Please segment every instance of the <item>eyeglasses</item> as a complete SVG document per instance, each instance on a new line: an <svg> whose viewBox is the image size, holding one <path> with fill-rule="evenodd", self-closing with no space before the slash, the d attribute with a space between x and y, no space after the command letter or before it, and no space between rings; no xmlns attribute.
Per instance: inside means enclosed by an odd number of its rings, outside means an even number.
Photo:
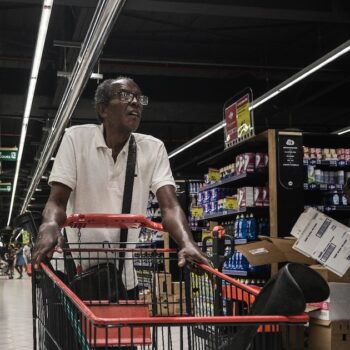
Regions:
<svg viewBox="0 0 350 350"><path fill-rule="evenodd" d="M131 103L136 97L136 99L140 104L144 106L148 105L148 97L144 95L139 95L128 91L122 91L124 90L117 92L113 95L117 95L122 103Z"/></svg>

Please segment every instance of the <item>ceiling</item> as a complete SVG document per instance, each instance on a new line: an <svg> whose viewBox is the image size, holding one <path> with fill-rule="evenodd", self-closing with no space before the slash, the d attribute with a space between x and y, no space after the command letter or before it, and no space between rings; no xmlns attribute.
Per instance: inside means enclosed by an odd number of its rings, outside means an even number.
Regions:
<svg viewBox="0 0 350 350"><path fill-rule="evenodd" d="M111 32L94 71L102 73L105 79L123 74L133 77L150 99L150 105L145 109L140 132L151 134L162 139L170 152L222 120L222 108L225 101L246 87L251 87L255 99L341 44L350 38L350 4L347 0L270 1L246 0L168 0L127 0ZM97 5L96 0L55 0L53 8L28 129L16 195L13 217L18 215L51 124L55 116L68 80L60 75L71 72ZM254 111L257 132L270 128L297 128L307 131L330 132L349 125L348 93L350 86L350 56L348 53ZM41 11L42 1L22 0L0 1L0 147L18 147L22 119ZM219 132L171 160L175 175L198 176L201 170L195 162L223 148L223 133ZM98 82L91 79L87 84L70 121L70 125L97 122L92 103L93 94ZM39 186L42 191L36 193L29 209L41 211L47 198L49 190L44 177ZM0 228L6 226L11 194L1 193L0 204ZM2 162L1 182L12 182L15 170L15 163Z"/></svg>

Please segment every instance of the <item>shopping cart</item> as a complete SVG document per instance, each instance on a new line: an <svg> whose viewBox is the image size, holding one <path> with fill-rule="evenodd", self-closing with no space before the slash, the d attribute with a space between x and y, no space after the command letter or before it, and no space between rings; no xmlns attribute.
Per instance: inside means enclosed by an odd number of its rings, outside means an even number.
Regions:
<svg viewBox="0 0 350 350"><path fill-rule="evenodd" d="M257 290L241 283L204 264L197 264L202 274L195 274L186 268L178 268L176 281L170 281L169 265L177 260L176 250L129 247L123 249L101 245L97 247L88 245L73 247L65 251L75 255L73 260L93 265L94 271L100 271L101 278L93 277L83 290L76 290L74 282L87 271L78 271L72 280L68 279L61 256L52 260L50 264L41 263L41 269L33 272L34 345L34 349L62 349L67 350L84 349L219 349L226 346L239 330L245 327L259 326L258 334L252 340L250 349L271 350L290 349L290 331L308 322L308 318L305 314L291 317L277 316L249 316L249 311L257 294ZM162 225L150 222L142 216L128 215L107 215L87 214L70 216L65 224L75 228L94 227L120 227L135 228L145 226L162 231ZM137 299L124 292L116 296L115 290L120 288L120 279L116 274L120 251L124 252L124 257L136 272L132 277L141 289ZM221 310L215 310L214 300L219 293L222 297ZM124 281L131 276L129 271L129 276L124 275L120 278ZM76 295L83 293L83 298Z"/></svg>

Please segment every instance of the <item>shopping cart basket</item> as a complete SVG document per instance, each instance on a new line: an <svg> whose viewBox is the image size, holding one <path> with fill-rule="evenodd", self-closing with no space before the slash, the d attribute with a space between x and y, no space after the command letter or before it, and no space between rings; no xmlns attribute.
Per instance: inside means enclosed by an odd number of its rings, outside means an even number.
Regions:
<svg viewBox="0 0 350 350"><path fill-rule="evenodd" d="M108 278L94 279L94 286L86 286L94 290L105 289L94 293L91 298L85 290L84 298L79 297L72 286L72 282L67 277L62 258L52 259L51 265L41 264L41 270L33 272L34 292L33 296L36 333L35 348L44 349L62 349L67 350L84 349L219 349L241 329L252 325L259 326L258 335L252 339L251 349L265 349L272 350L289 349L291 328L302 327L309 320L305 314L291 317L277 316L249 316L248 313L257 293L256 289L246 286L206 265L197 264L202 274L195 274L184 268L179 269L177 281L170 281L169 262L178 260L176 251L171 249L131 248L124 248L125 257L136 271L134 279L140 288L140 294L136 300L125 292L122 298L115 298L113 291L119 279L112 276L114 271L105 265L118 267L120 248L101 246L70 247L69 252L76 254L73 260L94 264L94 268L100 269ZM154 229L162 230L161 225L150 222L143 217L131 215L78 215L68 218L66 224L75 227L131 227L150 226ZM214 310L214 300L219 293L222 298L221 310ZM85 272L78 271L77 277ZM122 281L129 277L124 275Z"/></svg>

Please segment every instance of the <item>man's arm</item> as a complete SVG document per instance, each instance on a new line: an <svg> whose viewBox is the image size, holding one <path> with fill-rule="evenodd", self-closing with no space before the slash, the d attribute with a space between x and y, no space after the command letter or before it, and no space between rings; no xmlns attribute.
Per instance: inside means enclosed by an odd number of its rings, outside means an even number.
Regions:
<svg viewBox="0 0 350 350"><path fill-rule="evenodd" d="M202 253L198 246L194 240L184 213L177 199L174 187L169 184L158 189L156 195L160 206L162 217L162 223L166 231L168 231L171 236L180 247L179 255L179 261L178 266L183 267L188 262L190 263L195 261L202 263L209 264L208 260L203 252Z"/></svg>
<svg viewBox="0 0 350 350"><path fill-rule="evenodd" d="M66 207L71 191L69 187L55 181L52 185L50 195L43 211L43 220L40 227L32 260L36 269L46 257L51 258L56 245L59 252L63 246L64 239L60 232L60 228L66 220Z"/></svg>

